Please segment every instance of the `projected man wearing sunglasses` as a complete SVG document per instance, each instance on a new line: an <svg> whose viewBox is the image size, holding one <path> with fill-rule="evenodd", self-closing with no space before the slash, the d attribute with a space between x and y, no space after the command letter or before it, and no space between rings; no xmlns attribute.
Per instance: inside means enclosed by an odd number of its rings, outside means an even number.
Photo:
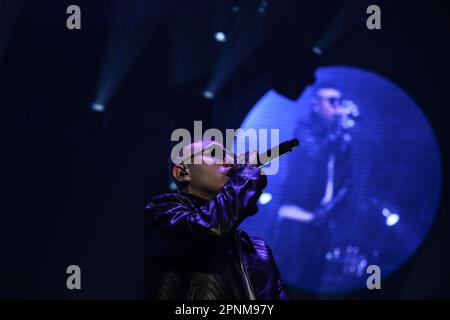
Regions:
<svg viewBox="0 0 450 320"><path fill-rule="evenodd" d="M290 258L281 262L291 267L286 268L297 285L303 286L310 290L319 290L326 260L326 255L332 240L332 236L340 234L348 226L342 225L340 217L349 195L351 180L351 137L349 129L355 124L354 120L358 115L356 106L351 101L343 100L341 91L333 85L327 84L322 84L314 88L309 116L298 122L295 134L303 143L301 152L292 155L287 161L289 176L284 182L278 215L281 222L277 229L290 236L290 242L296 251L285 255ZM282 250L282 244L276 241L274 245L277 250ZM294 174L296 179L291 179Z"/></svg>
<svg viewBox="0 0 450 320"><path fill-rule="evenodd" d="M287 299L288 295L282 281L270 249L262 239L249 236L238 227L244 219L257 213L257 201L267 183L267 179L257 167L246 164L234 165L232 156L219 144L213 141L199 141L184 147L180 158L170 163L170 172L178 187L180 192L164 194L152 199L146 207L145 224L146 233L145 254L145 295L147 299L215 300L230 299L234 300L277 299Z"/></svg>

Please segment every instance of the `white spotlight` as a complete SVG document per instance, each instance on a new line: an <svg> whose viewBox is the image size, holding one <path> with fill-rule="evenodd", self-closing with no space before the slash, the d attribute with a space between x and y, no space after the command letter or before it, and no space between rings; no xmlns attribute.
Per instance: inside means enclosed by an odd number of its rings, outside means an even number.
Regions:
<svg viewBox="0 0 450 320"><path fill-rule="evenodd" d="M226 35L222 32L216 32L214 36L216 40L216 41L221 42L226 42L227 40Z"/></svg>
<svg viewBox="0 0 450 320"><path fill-rule="evenodd" d="M389 226L395 226L393 225L397 224L400 219L399 215L395 214L391 214L387 217L386 221L386 225Z"/></svg>
<svg viewBox="0 0 450 320"><path fill-rule="evenodd" d="M262 193L259 199L259 203L262 205L264 205L268 203L272 200L272 195L269 193L266 192Z"/></svg>

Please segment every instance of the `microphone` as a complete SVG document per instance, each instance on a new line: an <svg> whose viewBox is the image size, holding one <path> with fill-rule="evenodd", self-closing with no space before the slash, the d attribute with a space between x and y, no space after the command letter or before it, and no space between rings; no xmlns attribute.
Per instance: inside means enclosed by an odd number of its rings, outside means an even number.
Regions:
<svg viewBox="0 0 450 320"><path fill-rule="evenodd" d="M295 148L299 146L300 144L299 140L296 138L293 139L285 141L277 146L274 147L264 153L258 155L257 164L257 168L261 168L276 159L277 159L290 152ZM273 154L278 154L274 158ZM264 159L262 159L262 155L264 155Z"/></svg>
<svg viewBox="0 0 450 320"><path fill-rule="evenodd" d="M259 153L257 156L257 160L256 167L261 168L264 166L290 152L296 147L300 145L299 139L293 138L295 139L288 140L278 145L263 153ZM245 154L245 163L248 164L249 162L249 154L248 150ZM237 163L238 156L235 156L235 163Z"/></svg>

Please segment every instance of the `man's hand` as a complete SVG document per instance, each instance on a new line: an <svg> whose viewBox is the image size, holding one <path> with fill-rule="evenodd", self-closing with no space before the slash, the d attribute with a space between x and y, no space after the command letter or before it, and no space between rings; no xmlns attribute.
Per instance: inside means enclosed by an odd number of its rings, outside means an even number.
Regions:
<svg viewBox="0 0 450 320"><path fill-rule="evenodd" d="M305 210L302 208L295 205L284 205L279 208L278 215L282 218L295 220L303 222L309 222L313 220L314 218L314 214L310 212Z"/></svg>

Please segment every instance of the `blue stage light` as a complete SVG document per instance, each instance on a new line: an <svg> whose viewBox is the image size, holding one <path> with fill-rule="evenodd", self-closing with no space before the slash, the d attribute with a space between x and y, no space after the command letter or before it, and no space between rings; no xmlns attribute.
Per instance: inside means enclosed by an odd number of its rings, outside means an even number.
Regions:
<svg viewBox="0 0 450 320"><path fill-rule="evenodd" d="M206 90L203 92L203 96L205 99L209 99L211 100L215 98L215 96L213 92L208 90Z"/></svg>
<svg viewBox="0 0 450 320"><path fill-rule="evenodd" d="M105 107L103 104L96 102L95 102L91 104L91 109L96 112L104 112L106 108Z"/></svg>
<svg viewBox="0 0 450 320"><path fill-rule="evenodd" d="M177 186L175 182L172 181L169 185L169 189L173 191L176 191L177 190Z"/></svg>

